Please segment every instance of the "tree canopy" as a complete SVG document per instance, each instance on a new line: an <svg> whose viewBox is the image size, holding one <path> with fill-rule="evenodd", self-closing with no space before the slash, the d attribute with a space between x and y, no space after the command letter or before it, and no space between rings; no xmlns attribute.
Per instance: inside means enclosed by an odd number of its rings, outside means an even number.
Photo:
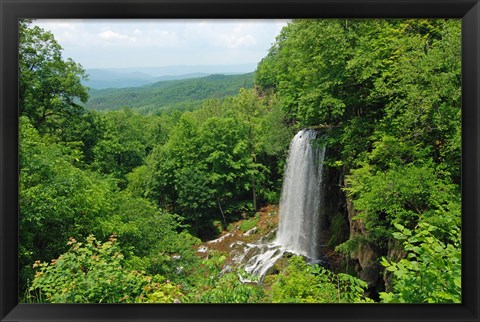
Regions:
<svg viewBox="0 0 480 322"><path fill-rule="evenodd" d="M31 27L31 21L22 19L19 23L19 102L20 114L28 116L37 128L43 132L61 130L62 124L69 123L83 114L84 110L80 103L85 103L88 98L88 89L82 85L81 80L87 76L81 65L70 59L65 60L62 56L62 48L55 39L52 33L46 31L37 26Z"/></svg>
<svg viewBox="0 0 480 322"><path fill-rule="evenodd" d="M35 302L107 303L182 302L213 303L360 303L374 301L388 303L461 303L461 22L454 19L298 19L285 26L255 72L253 87L250 74L229 77L216 75L203 79L156 84L152 88L108 90L114 109L109 111L85 110L89 92L81 83L87 75L80 64L62 57L62 49L52 34L22 19L20 23L19 69L20 149L19 206L21 300ZM327 150L324 169L334 174L322 182L339 211L326 215L325 223L331 235L328 256L341 262L330 268L308 263L301 257L283 258L260 283L244 283L252 277L233 263L234 249L240 243L231 243L226 250L199 250L222 233L247 237L257 225L270 232L275 230L275 210L261 218L260 208L274 209L279 202L284 168L290 139L301 128L315 128ZM372 285L362 279L360 257L365 254L368 248L378 269L378 284ZM144 113L163 106L171 110L155 114ZM125 107L134 101L137 109Z"/></svg>

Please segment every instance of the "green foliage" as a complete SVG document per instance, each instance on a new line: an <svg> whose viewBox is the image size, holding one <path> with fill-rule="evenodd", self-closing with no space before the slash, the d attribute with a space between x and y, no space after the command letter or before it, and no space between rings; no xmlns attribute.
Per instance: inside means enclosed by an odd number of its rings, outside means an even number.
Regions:
<svg viewBox="0 0 480 322"><path fill-rule="evenodd" d="M302 257L298 256L293 256L289 261L289 265L276 279L272 285L270 295L273 303L349 303L370 302L372 301L363 295L368 285L363 281L348 274L335 274L328 270L318 265L313 266L306 263Z"/></svg>
<svg viewBox="0 0 480 322"><path fill-rule="evenodd" d="M257 303L261 302L264 296L264 293L260 285L242 282L240 278L240 272L229 272L220 276L215 282L213 287L200 294L196 300L199 303ZM243 277L246 278L245 272Z"/></svg>
<svg viewBox="0 0 480 322"><path fill-rule="evenodd" d="M258 199L263 200L279 188L279 183L270 179L280 177L277 171L270 171L266 165L276 164L278 157L282 156L286 148L283 141L281 147L269 140L271 133L264 129L277 126L277 133L281 132L280 118L268 119L272 102L260 100L254 91L241 90L239 96L224 101L210 100L203 108L193 112L183 114L170 132L166 144L155 146L145 161L145 165L138 168L128 175L129 183L128 189L137 195L146 197L181 214L194 228L199 233L208 231L212 220L221 220L224 226L244 210L245 203L249 198L254 208ZM269 154L264 153L263 146L270 144Z"/></svg>
<svg viewBox="0 0 480 322"><path fill-rule="evenodd" d="M217 118L213 117L208 119L202 125L190 127L190 133L185 133L182 126L172 134L171 149L169 157L173 159L163 163L163 159L158 161L165 165L172 164L177 165L172 169L164 169L169 172L173 172L174 179L166 185L174 184L173 188L168 187L176 192L176 198L175 202L186 215L192 210L191 216L205 216L214 209L218 209L218 216L222 216L221 204L231 200L236 194L240 194L249 189L249 177L255 173L255 166L248 154L246 142L242 136L242 129L233 118ZM194 123L185 118L189 125ZM195 217L189 217L195 221ZM193 195L191 191L197 192Z"/></svg>
<svg viewBox="0 0 480 322"><path fill-rule="evenodd" d="M141 111L143 113L156 113L162 111L169 111L173 110L190 111L201 107L203 103L209 99L226 97L235 95L242 87L251 88L253 85L253 73L239 75L212 75L204 77L182 80L165 81L146 86L129 88L96 90L90 93L91 98L87 104L88 109L103 110L112 110L127 107Z"/></svg>
<svg viewBox="0 0 480 322"><path fill-rule="evenodd" d="M285 27L255 73L256 88L250 90L253 74L229 76L215 75L200 79L165 82L133 89L95 91L89 107L116 111L85 113L79 102L85 103L88 91L80 83L85 74L80 64L62 58L61 49L51 33L30 25L29 19L20 21L19 73L20 139L20 244L19 251L21 292L27 291L31 301L82 303L97 302L171 302L175 299L200 303L306 302L351 303L369 301L364 294L368 284L349 275L333 273L321 267L306 264L301 258L293 257L288 267L276 277L269 277L271 289L240 282L244 272L225 269L226 255L210 254L203 261L193 252L201 237L211 237L230 222L256 210L262 202L278 202L285 159L292 132L303 126L328 127L327 147L333 152L327 165L340 168L345 175L343 191L352 202L364 233L341 244L348 228L344 216L334 215L329 227L335 232L328 244L350 257L366 242L385 255L393 250L408 257L383 259L382 264L392 277L391 292L381 293L382 302L421 303L461 302L460 198L461 150L461 27L458 20L432 19L358 20L332 19L324 20L294 20ZM101 244L91 235L84 244L71 239L69 248L64 245L68 237L83 238L92 234L104 239L113 234L120 237ZM243 221L240 229L245 232L258 224L258 216ZM389 249L396 244L393 239L403 241L403 249Z"/></svg>
<svg viewBox="0 0 480 322"><path fill-rule="evenodd" d="M435 158L441 160L447 158L456 168L454 175L458 178L459 155L458 126L460 119L460 21L439 19L425 20L361 20L326 19L322 20L295 20L283 29L269 53L259 65L256 76L257 85L274 88L288 118L305 125L331 124L339 126L334 133L342 147L342 158L349 163L359 160L364 152L372 148L373 140L369 137L376 131L416 144L421 142L433 149ZM454 147L456 152L448 155L443 152Z"/></svg>
<svg viewBox="0 0 480 322"><path fill-rule="evenodd" d="M259 216L257 213L254 218L246 219L241 223L240 228L241 231L245 232L255 227L257 224L259 220Z"/></svg>
<svg viewBox="0 0 480 322"><path fill-rule="evenodd" d="M61 53L62 48L54 38L53 34L42 29L37 26L33 27L29 26L32 21L23 19L19 23L19 104L20 114L29 117L36 128L43 133L62 127L64 122L77 119L83 114L83 108L77 104L76 99L84 103L88 100L87 88L81 84L81 80L87 77L81 66L70 59L64 60Z"/></svg>
<svg viewBox="0 0 480 322"><path fill-rule="evenodd" d="M195 266L196 260L192 246L199 240L182 231L186 229L180 217L161 212L147 200L117 189L116 181L103 177L97 173L75 167L81 155L80 151L68 148L61 144L53 142L47 136L41 137L26 117L22 117L20 124L20 211L19 227L20 231L20 261L22 286L33 276L31 265L34 259L44 261L57 257L66 251L65 241L70 236L86 236L92 233L105 238L114 233L122 238L122 246L136 254L130 260L141 259L141 267L153 273L172 274L179 267ZM178 260L172 257L178 255Z"/></svg>
<svg viewBox="0 0 480 322"><path fill-rule="evenodd" d="M19 200L20 214L19 218L20 240L20 255L21 279L25 281L28 269L33 259L48 260L57 256L66 250L64 242L70 235L87 235L97 230L96 223L97 218L111 212L114 208L111 198L115 183L102 177L95 173L79 169L74 165L81 159L79 151L54 142L47 136L41 137L37 131L26 117L20 117L20 193Z"/></svg>
<svg viewBox="0 0 480 322"><path fill-rule="evenodd" d="M191 270L185 288L188 288L188 301L194 303L258 303L262 301L264 297L264 292L261 285L252 283L246 283L241 280L255 279L242 270L234 267L225 266L227 258L224 254L212 250L204 260L196 267Z"/></svg>
<svg viewBox="0 0 480 322"><path fill-rule="evenodd" d="M183 224L183 218L158 210L156 206L145 199L131 196L128 192L122 191L116 193L113 199L115 207L111 215L99 219L98 224L102 237L114 234L120 238L122 248L133 252L134 257L128 257L129 261L141 260L139 263L133 264L141 267L150 273L168 276L173 280L180 280L188 269L197 265L199 261L195 255L193 246L199 243L199 239L186 232L187 226Z"/></svg>
<svg viewBox="0 0 480 322"><path fill-rule="evenodd" d="M106 174L111 174L116 178L121 180L121 185L126 186L126 174L132 171L133 168L140 166L143 162L149 147L151 150L151 144L146 141L148 137L145 132L145 128L147 124L151 123L153 117L148 119L140 114L127 109L106 113L101 115L103 130L101 135L92 149L93 159L92 167L100 172Z"/></svg>
<svg viewBox="0 0 480 322"><path fill-rule="evenodd" d="M448 179L443 178L443 171L435 171L433 163L429 163L421 165L409 164L402 167L392 167L386 171L374 171L372 165L366 164L360 168L352 171L352 175L348 177L347 181L349 188L345 188L351 198L355 199L355 207L359 212L356 219L363 219L370 234L371 241L385 240L391 236L393 224L400 224L412 228L416 225L420 217L445 229L453 225L457 227L460 223L460 199L458 187L450 183Z"/></svg>
<svg viewBox="0 0 480 322"><path fill-rule="evenodd" d="M419 223L415 230L408 229L399 224L395 225L397 232L393 233L394 237L403 242L404 248L407 253L405 258L401 259L397 262L392 262L382 258L381 264L385 267L387 271L393 273L394 284L392 292L385 292L380 294L381 302L390 303L461 303L461 254L460 229L454 226L446 232L435 226L425 223ZM443 242L445 234L449 239Z"/></svg>
<svg viewBox="0 0 480 322"><path fill-rule="evenodd" d="M323 20L295 20L282 30L268 56L262 60L257 71L257 82L261 85L274 86L281 102L290 117L297 119L303 124L312 125L338 122L339 118L344 114L346 105L344 99L346 93L343 88L345 67L350 56L347 32L344 26L344 22L340 20L325 19Z"/></svg>
<svg viewBox="0 0 480 322"><path fill-rule="evenodd" d="M333 303L338 302L337 290L334 284L330 283L326 275L316 275L310 267L305 264L302 258L293 257L296 259L290 260L290 264L285 272L280 275L272 286L271 293L271 298L273 303Z"/></svg>
<svg viewBox="0 0 480 322"><path fill-rule="evenodd" d="M149 276L141 272L126 269L123 255L117 243L115 237L111 237L107 242L101 243L90 234L85 243L76 241L73 237L67 244L71 246L68 251L49 263L37 261L33 265L36 270L35 278L29 290L37 299L50 303L142 303L146 302L159 303L172 303L175 299L180 300L183 296L180 286L172 284L159 275Z"/></svg>
<svg viewBox="0 0 480 322"><path fill-rule="evenodd" d="M338 246L337 250L349 255L358 250L358 241L369 244L381 253L389 251L393 232L398 237L395 224L413 231L417 226L420 235L427 224L437 227L436 236L439 242L450 245L448 231L460 231L461 95L461 22L456 19L423 19L367 20L326 19L322 20L294 20L285 27L257 70L256 81L263 89L275 91L288 120L301 126L326 125L330 128L328 143L332 151L338 151L330 160L330 165L342 167L345 174L344 190L353 203L358 225L366 229L361 239L352 239ZM444 294L432 296L434 300L458 298L455 288L443 288ZM450 265L432 260L429 269L438 270ZM423 245L430 250L439 248L435 241ZM459 246L453 243L452 249L457 255ZM402 280L396 279L400 289L404 286ZM398 272L406 271L395 266ZM419 302L427 301L423 294L423 298Z"/></svg>
<svg viewBox="0 0 480 322"><path fill-rule="evenodd" d="M351 258L352 254L360 249L361 246L367 243L368 243L368 241L365 236L360 235L356 235L356 236L350 238L344 242L340 244L335 247L335 251L343 254L347 256L347 258Z"/></svg>

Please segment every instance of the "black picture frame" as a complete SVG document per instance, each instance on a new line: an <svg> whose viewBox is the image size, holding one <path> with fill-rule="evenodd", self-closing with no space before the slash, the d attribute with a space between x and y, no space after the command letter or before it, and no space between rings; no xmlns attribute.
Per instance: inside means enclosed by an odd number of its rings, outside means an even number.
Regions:
<svg viewBox="0 0 480 322"><path fill-rule="evenodd" d="M0 49L1 55L0 106L0 321L348 321L479 321L480 290L479 283L479 212L480 196L479 191L480 171L480 115L479 110L480 78L480 5L476 0L242 0L84 0L0 0ZM334 17L349 18L438 18L462 18L462 229L463 239L462 254L462 305L403 305L363 304L359 305L335 304L322 305L228 304L209 305L205 304L148 304L90 304L86 305L64 304L18 304L18 99L18 18L330 18Z"/></svg>

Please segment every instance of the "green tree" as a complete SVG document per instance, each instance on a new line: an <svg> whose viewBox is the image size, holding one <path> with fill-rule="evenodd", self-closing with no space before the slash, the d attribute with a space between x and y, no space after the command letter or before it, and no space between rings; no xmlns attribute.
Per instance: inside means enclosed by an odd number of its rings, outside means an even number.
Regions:
<svg viewBox="0 0 480 322"><path fill-rule="evenodd" d="M58 130L66 130L62 123L77 118L83 114L84 109L78 104L78 100L84 103L88 100L88 89L81 84L81 80L86 78L86 74L81 66L70 59L64 60L61 52L62 48L54 38L53 34L44 30L37 26L31 27L31 20L24 19L19 21L19 102L20 114L29 117L36 128L43 132Z"/></svg>
<svg viewBox="0 0 480 322"><path fill-rule="evenodd" d="M394 224L400 224L412 230L420 221L424 221L447 230L451 227L459 227L461 218L460 194L457 186L453 184L447 179L441 179L443 173L435 170L433 162L424 164L411 164L390 168L386 171L380 171L367 164L361 168L353 170L347 181L348 187L346 189L348 196L354 200L354 204L358 214L354 220L362 220L365 224L368 231L368 237L372 243L386 247L393 231L395 231Z"/></svg>
<svg viewBox="0 0 480 322"><path fill-rule="evenodd" d="M278 98L290 117L294 118L307 125L328 124L334 124L339 122L346 109L346 104L344 100L348 99L344 88L346 64L351 55L348 32L343 20L323 19L321 20L296 20L283 29L271 49L269 54L260 64L257 71L257 82L261 85L274 86L278 94Z"/></svg>
<svg viewBox="0 0 480 322"><path fill-rule="evenodd" d="M361 220L366 228L361 240L370 244L381 253L387 253L394 244L391 237L397 224L412 230L423 222L438 228L436 237L443 243L448 244L448 234L439 232L460 229L461 95L461 23L455 19L423 19L367 20L328 19L324 20L294 20L285 27L257 70L256 81L265 91L273 89L289 121L300 127L313 126L330 128L327 139L330 151L337 151L328 156L327 165L338 167L345 179L343 190L353 203L356 220ZM451 287L447 292L451 298L456 298L455 290ZM433 242L425 247L436 247ZM401 278L395 282L401 284Z"/></svg>
<svg viewBox="0 0 480 322"><path fill-rule="evenodd" d="M142 115L136 111L125 108L124 109L100 114L99 118L102 128L100 135L91 149L93 157L92 167L102 173L108 174L120 180L119 183L122 188L126 188L126 175L135 168L142 165L146 156L156 145L164 143L167 139L169 134L166 128L171 126L169 116L164 116Z"/></svg>
<svg viewBox="0 0 480 322"><path fill-rule="evenodd" d="M258 166L254 163L248 151L247 128L240 120L229 117L209 117L203 121L196 118L196 114L186 112L172 131L166 145L156 147L146 160L146 167L138 169L130 176L131 182L131 187L135 186L145 191L140 193L160 202L163 206L169 206L172 211L181 213L191 223L198 229L203 225L210 225L209 221L215 217L222 220L225 225L228 221L225 206L239 200L251 187L251 178L255 173ZM139 173L151 173L145 180ZM140 183L146 180L150 183Z"/></svg>
<svg viewBox="0 0 480 322"><path fill-rule="evenodd" d="M65 241L70 237L81 238L93 233L103 238L115 233L122 238L122 246L134 255L128 258L132 263L152 272L173 275L177 267L194 265L195 260L192 246L199 241L185 232L187 228L182 223L182 218L164 212L160 212L157 207L147 200L118 189L117 181L86 169L76 167L81 157L81 151L67 147L63 144L58 143L48 135L41 136L26 116L20 118L20 215L19 219L20 239L20 269L22 292L32 278L31 263L35 260L47 261L58 256L66 251ZM181 255L179 259L172 258L174 254Z"/></svg>
<svg viewBox="0 0 480 322"><path fill-rule="evenodd" d="M20 264L22 281L26 284L27 276L31 274L29 268L33 259L48 260L57 256L66 250L64 242L69 236L85 235L95 231L97 218L109 213L115 207L111 202L111 196L115 183L110 180L106 180L96 173L80 169L75 166L81 158L81 152L58 143L48 136L40 136L27 117L23 116L20 119L20 178L19 183L20 187L19 202L20 212L19 219L20 241Z"/></svg>

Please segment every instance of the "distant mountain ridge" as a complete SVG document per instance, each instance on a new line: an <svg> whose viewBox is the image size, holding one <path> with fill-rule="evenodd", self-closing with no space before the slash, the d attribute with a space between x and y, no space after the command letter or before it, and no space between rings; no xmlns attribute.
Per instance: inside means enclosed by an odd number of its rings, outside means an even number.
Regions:
<svg viewBox="0 0 480 322"><path fill-rule="evenodd" d="M243 74L253 72L256 68L256 64L240 64L236 65L177 65L171 66L149 67L125 68L97 68L87 69L86 71L89 76L88 80L84 81L84 85L93 89L137 87L161 81L187 79L207 76L214 74L222 74L226 75Z"/></svg>
<svg viewBox="0 0 480 322"><path fill-rule="evenodd" d="M90 98L86 106L88 109L103 110L112 110L126 107L139 110L144 113L156 112L164 110L191 110L200 107L203 101L214 98L222 98L235 95L242 87L249 88L253 87L254 73L231 75L216 74L207 76L187 79L162 81L140 87L120 88L113 88L90 91Z"/></svg>

